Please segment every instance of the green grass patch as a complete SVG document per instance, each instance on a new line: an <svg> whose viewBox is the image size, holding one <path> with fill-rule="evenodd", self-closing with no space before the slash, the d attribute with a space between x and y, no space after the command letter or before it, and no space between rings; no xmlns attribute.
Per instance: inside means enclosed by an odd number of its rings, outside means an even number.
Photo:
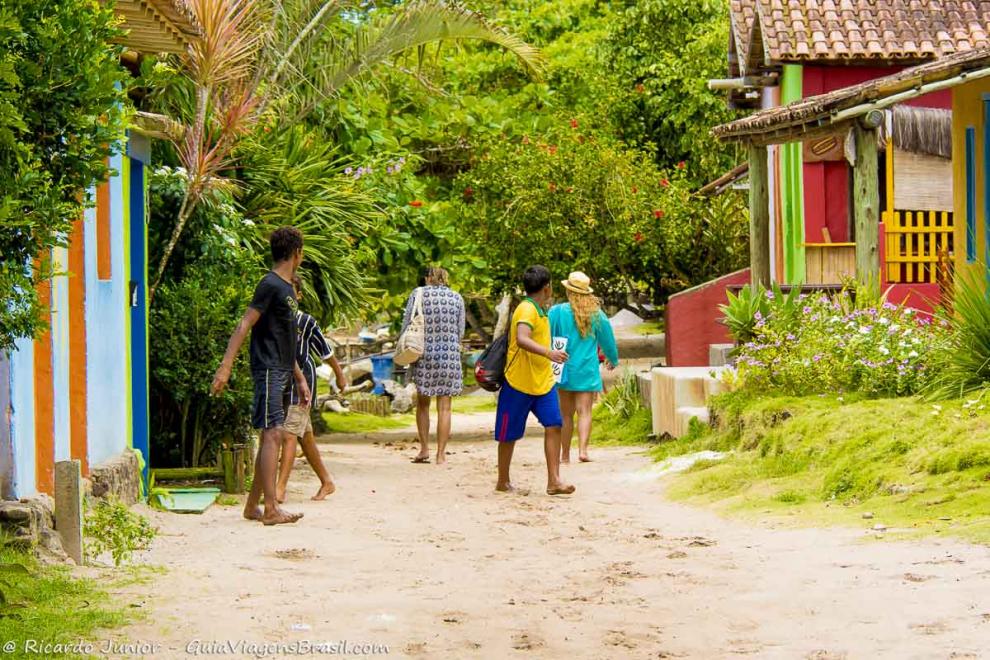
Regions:
<svg viewBox="0 0 990 660"><path fill-rule="evenodd" d="M217 498L216 503L219 506L229 507L240 506L241 504L241 500L238 496L231 494L222 494Z"/></svg>
<svg viewBox="0 0 990 660"><path fill-rule="evenodd" d="M327 426L327 433L368 433L406 428L415 423L415 416L411 413L403 415L392 415L384 417L365 413L354 412L344 413L331 413L323 412L323 417Z"/></svg>
<svg viewBox="0 0 990 660"><path fill-rule="evenodd" d="M634 327L635 332L640 335L651 335L664 334L665 330L662 320L651 320Z"/></svg>
<svg viewBox="0 0 990 660"><path fill-rule="evenodd" d="M599 404L594 410L591 443L598 445L621 445L642 444L647 442L652 432L652 421L650 411L641 407L627 417L622 417L611 414L603 405Z"/></svg>
<svg viewBox="0 0 990 660"><path fill-rule="evenodd" d="M455 413L485 413L489 412L494 413L497 407L497 395L485 393L486 394L475 394L455 397L452 402L452 411Z"/></svg>
<svg viewBox="0 0 990 660"><path fill-rule="evenodd" d="M732 452L722 461L697 463L690 471L672 477L669 492L676 499L712 504L721 509L750 516L787 516L802 524L851 524L872 526L876 521L909 535L938 533L990 544L990 517L984 515L990 505L990 417L961 401L934 405L915 398L868 400L851 397L757 398L734 392L714 400L718 430L697 429L687 437L657 446L652 452L657 459L704 450ZM874 513L869 521L862 519L865 512Z"/></svg>
<svg viewBox="0 0 990 660"><path fill-rule="evenodd" d="M31 557L9 547L2 547L0 551L0 564L19 564L27 567L28 573L12 576L3 590L9 603L3 606L4 616L0 618L0 641L15 644L16 651L10 657L78 658L100 656L106 638L110 637L110 631L128 624L135 618L134 611L113 602L107 590L126 583L141 582L144 578L142 572L128 569L114 573L115 580L106 585L99 585L91 579L74 577L67 566L42 566ZM28 644L33 641L38 644L63 645L71 648L49 648L47 653L33 654ZM80 640L93 642L91 651L76 645Z"/></svg>
<svg viewBox="0 0 990 660"><path fill-rule="evenodd" d="M344 414L325 412L321 414L327 425L327 433L370 433L407 428L415 424L415 416L413 412L401 415L392 415L384 417L365 413L353 412ZM456 413L482 413L489 412L494 413L497 401L494 395L466 395L453 398L452 411ZM435 402L431 410L435 416Z"/></svg>

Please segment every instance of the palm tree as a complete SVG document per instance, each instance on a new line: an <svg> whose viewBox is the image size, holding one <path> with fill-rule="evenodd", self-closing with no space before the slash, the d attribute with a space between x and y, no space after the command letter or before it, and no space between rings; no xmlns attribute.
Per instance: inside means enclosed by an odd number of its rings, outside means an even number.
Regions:
<svg viewBox="0 0 990 660"><path fill-rule="evenodd" d="M355 2L342 0L187 0L203 32L190 48L182 66L186 84L176 88L185 90L185 129L172 140L188 177L185 197L148 296L152 301L171 255L193 210L210 186L218 184L233 165L237 143L253 129L270 108L278 108L281 126L289 126L305 118L321 100L335 97L382 64L414 49L422 62L429 44L455 40L480 40L495 44L514 54L531 74L538 77L544 64L538 50L462 6L438 0L418 0L388 13L359 13ZM345 17L353 28L345 31L332 29Z"/></svg>

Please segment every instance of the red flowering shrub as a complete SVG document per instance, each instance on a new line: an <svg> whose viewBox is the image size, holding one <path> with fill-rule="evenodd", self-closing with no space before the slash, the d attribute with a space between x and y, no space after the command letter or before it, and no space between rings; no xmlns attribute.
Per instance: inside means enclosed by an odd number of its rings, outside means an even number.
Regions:
<svg viewBox="0 0 990 660"><path fill-rule="evenodd" d="M671 293L741 267L748 256L747 219L739 196L733 193L723 196L729 203L694 196L684 169L659 170L649 157L618 142L608 132L595 130L586 118L577 132L567 120L556 122L542 138L542 146L522 140L493 140L473 168L459 177L455 185L475 190L472 200L462 199L454 211L459 225L483 249L496 289L515 288L519 275L530 263L543 263L557 275L580 269L589 274L605 297L620 301L630 290L643 292L658 303ZM556 145L552 153L547 144Z"/></svg>

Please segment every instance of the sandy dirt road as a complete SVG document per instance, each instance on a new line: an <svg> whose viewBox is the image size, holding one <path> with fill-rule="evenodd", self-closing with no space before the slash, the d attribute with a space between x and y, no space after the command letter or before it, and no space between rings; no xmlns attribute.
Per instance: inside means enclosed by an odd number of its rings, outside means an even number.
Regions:
<svg viewBox="0 0 990 660"><path fill-rule="evenodd" d="M875 542L862 530L778 530L723 520L710 512L665 501L662 481L648 476L649 460L631 448L597 449L594 463L565 467L565 477L578 486L574 497L546 497L541 440L527 437L517 449L514 482L533 488L529 497L493 493L495 448L489 440L454 441L447 466L409 464L415 449L408 431L372 440L333 440L322 447L340 486L338 492L323 504L307 500L318 484L304 461L297 462L286 508L306 513L299 525L268 528L242 520L238 509L216 506L200 517L151 513L162 534L141 560L168 567L152 586L121 595L147 611L146 621L116 635L122 640L153 640L162 645L158 657L250 657L238 643L346 642L387 644L390 657L459 658L733 658L937 658L990 657L990 551L954 542ZM489 425L491 414L458 419L460 431ZM203 655L230 642L239 653Z"/></svg>

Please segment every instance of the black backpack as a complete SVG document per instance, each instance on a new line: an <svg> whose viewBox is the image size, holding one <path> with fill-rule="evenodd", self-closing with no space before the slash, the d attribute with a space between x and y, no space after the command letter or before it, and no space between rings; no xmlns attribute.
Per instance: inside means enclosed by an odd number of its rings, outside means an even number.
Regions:
<svg viewBox="0 0 990 660"><path fill-rule="evenodd" d="M504 382L508 347L508 334L507 331L494 340L483 352L476 361L475 368L475 380L482 389L491 392L495 392L499 390Z"/></svg>

